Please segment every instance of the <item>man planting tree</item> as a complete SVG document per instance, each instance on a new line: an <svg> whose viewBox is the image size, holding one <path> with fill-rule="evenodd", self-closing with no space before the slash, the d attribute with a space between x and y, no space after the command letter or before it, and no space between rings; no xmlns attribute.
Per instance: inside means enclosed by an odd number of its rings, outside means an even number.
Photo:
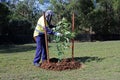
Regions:
<svg viewBox="0 0 120 80"><path fill-rule="evenodd" d="M42 57L42 62L46 60L47 60L46 48L45 37L44 30L46 30L47 34L56 35L57 36L61 36L61 34L57 32L54 32L50 29L54 27L56 27L51 24L52 17L54 14L52 10L47 10L45 13L45 19L43 14L39 19L37 23L37 25L34 31L34 34L33 35L36 42L36 47L37 45L36 50L36 51L33 63L35 67L36 65L38 67L41 65L39 63ZM45 25L46 23L46 27Z"/></svg>

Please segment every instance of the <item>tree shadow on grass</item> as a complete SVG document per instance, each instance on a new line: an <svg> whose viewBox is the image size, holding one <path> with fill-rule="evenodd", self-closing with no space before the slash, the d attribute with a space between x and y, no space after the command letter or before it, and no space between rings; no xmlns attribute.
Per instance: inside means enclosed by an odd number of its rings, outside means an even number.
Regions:
<svg viewBox="0 0 120 80"><path fill-rule="evenodd" d="M100 62L106 58L93 57L87 56L83 56L85 57L75 57L74 60L77 61L84 63L93 61Z"/></svg>
<svg viewBox="0 0 120 80"><path fill-rule="evenodd" d="M84 63L93 61L100 62L104 59L106 58L93 57L85 56L83 57L74 57L73 61L74 60L82 63ZM56 62L54 63L58 62L59 59L57 58L52 58L51 57L50 62ZM67 58L65 59L72 60L72 58L71 58Z"/></svg>
<svg viewBox="0 0 120 80"><path fill-rule="evenodd" d="M36 46L34 45L0 45L0 54L11 53L15 53L22 52L31 51L36 49Z"/></svg>

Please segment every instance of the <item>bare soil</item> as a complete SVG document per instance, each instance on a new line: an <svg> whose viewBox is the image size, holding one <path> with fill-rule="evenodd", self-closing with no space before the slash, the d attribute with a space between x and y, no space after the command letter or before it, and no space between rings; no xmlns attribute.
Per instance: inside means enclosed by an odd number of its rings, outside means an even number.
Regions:
<svg viewBox="0 0 120 80"><path fill-rule="evenodd" d="M73 60L70 58L62 59L60 62L57 58L53 58L48 61L50 62L45 61L42 63L41 64L40 68L46 69L49 70L60 71L67 70L71 70L81 68L81 66L82 66L80 62Z"/></svg>

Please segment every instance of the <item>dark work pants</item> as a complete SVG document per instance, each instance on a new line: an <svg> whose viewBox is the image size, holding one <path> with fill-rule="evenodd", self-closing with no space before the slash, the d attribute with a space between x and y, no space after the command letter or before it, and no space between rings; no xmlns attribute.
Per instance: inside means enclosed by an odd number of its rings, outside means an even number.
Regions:
<svg viewBox="0 0 120 80"><path fill-rule="evenodd" d="M47 59L46 50L45 40L45 36L44 35L40 35L36 37L36 47L37 45L36 49L36 53L34 59L33 63L34 62L35 63L39 63L41 59L42 56L42 61L46 60Z"/></svg>

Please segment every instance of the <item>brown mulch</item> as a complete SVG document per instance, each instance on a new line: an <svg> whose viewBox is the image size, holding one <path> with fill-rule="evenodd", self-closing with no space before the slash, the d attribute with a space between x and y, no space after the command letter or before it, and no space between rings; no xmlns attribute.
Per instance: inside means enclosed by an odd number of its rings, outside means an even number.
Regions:
<svg viewBox="0 0 120 80"><path fill-rule="evenodd" d="M45 61L42 63L41 64L40 68L42 68L48 70L61 71L66 70L70 70L82 68L80 67L82 66L80 62L73 60L69 58L63 59L60 61L59 62L57 58L53 58L49 60L49 64L47 61Z"/></svg>

